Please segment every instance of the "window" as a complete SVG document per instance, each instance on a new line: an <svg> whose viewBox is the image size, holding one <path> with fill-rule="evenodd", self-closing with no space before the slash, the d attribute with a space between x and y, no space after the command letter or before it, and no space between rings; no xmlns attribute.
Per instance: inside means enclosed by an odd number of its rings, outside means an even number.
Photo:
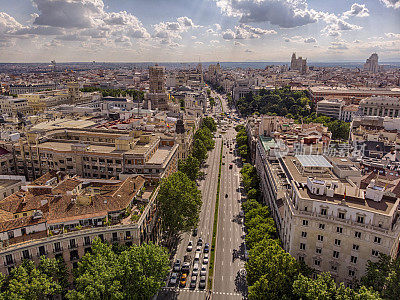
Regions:
<svg viewBox="0 0 400 300"><path fill-rule="evenodd" d="M299 259L297 259L301 262L304 262L304 257L303 256L299 256Z"/></svg>
<svg viewBox="0 0 400 300"><path fill-rule="evenodd" d="M308 226L308 220L303 220L303 226Z"/></svg>
<svg viewBox="0 0 400 300"><path fill-rule="evenodd" d="M381 242L381 238L380 237L376 237L375 235L374 239L374 243L376 243L380 244Z"/></svg>
<svg viewBox="0 0 400 300"><path fill-rule="evenodd" d="M321 261L317 259L313 261L315 262L313 263L317 266L320 266L321 262Z"/></svg>
<svg viewBox="0 0 400 300"><path fill-rule="evenodd" d="M322 235L318 235L318 241L321 241L322 242L324 237Z"/></svg>
<svg viewBox="0 0 400 300"><path fill-rule="evenodd" d="M338 218L341 219L345 219L345 213L341 212L338 213Z"/></svg>
<svg viewBox="0 0 400 300"><path fill-rule="evenodd" d="M355 277L355 271L353 270L349 270L349 276L353 277L354 275Z"/></svg>
<svg viewBox="0 0 400 300"><path fill-rule="evenodd" d="M361 238L361 232L356 231L355 234L356 239L357 238Z"/></svg>
<svg viewBox="0 0 400 300"><path fill-rule="evenodd" d="M308 211L308 207L306 205L304 208L304 211Z"/></svg>
<svg viewBox="0 0 400 300"><path fill-rule="evenodd" d="M327 215L327 209L325 208L321 208L321 215Z"/></svg>
<svg viewBox="0 0 400 300"><path fill-rule="evenodd" d="M357 223L364 223L364 216L357 216Z"/></svg>
<svg viewBox="0 0 400 300"><path fill-rule="evenodd" d="M359 249L359 245L353 244L353 250L358 251Z"/></svg>
<svg viewBox="0 0 400 300"><path fill-rule="evenodd" d="M337 271L337 266L336 265L332 265L331 268L332 271Z"/></svg>
<svg viewBox="0 0 400 300"><path fill-rule="evenodd" d="M29 250L24 250L23 249L22 254L23 259L30 259L30 257Z"/></svg>
<svg viewBox="0 0 400 300"><path fill-rule="evenodd" d="M85 238L84 236L84 245L86 246L91 244L90 237L86 236Z"/></svg>
<svg viewBox="0 0 400 300"><path fill-rule="evenodd" d="M337 251L333 251L333 257L335 258L339 258L339 252Z"/></svg>
<svg viewBox="0 0 400 300"><path fill-rule="evenodd" d="M60 242L56 242L55 244L54 242L54 252L58 252L62 251L61 244Z"/></svg>
<svg viewBox="0 0 400 300"><path fill-rule="evenodd" d="M379 255L379 251L373 250L372 251L372 256L378 257Z"/></svg>
<svg viewBox="0 0 400 300"><path fill-rule="evenodd" d="M357 261L357 257L355 256L351 256L351 258L350 262L355 264Z"/></svg>
<svg viewBox="0 0 400 300"><path fill-rule="evenodd" d="M300 250L305 250L306 246L306 244L302 243L300 243Z"/></svg>
<svg viewBox="0 0 400 300"><path fill-rule="evenodd" d="M325 228L325 224L321 223L319 225L319 229L324 230Z"/></svg>
<svg viewBox="0 0 400 300"><path fill-rule="evenodd" d="M323 253L322 252L322 248L318 247L316 249L316 253L319 254Z"/></svg>
<svg viewBox="0 0 400 300"><path fill-rule="evenodd" d="M341 233L339 234L343 233L343 228L341 227L337 227L337 233Z"/></svg>
<svg viewBox="0 0 400 300"><path fill-rule="evenodd" d="M307 237L307 232L304 232L304 230L301 234L302 237L305 238Z"/></svg>
<svg viewBox="0 0 400 300"><path fill-rule="evenodd" d="M340 246L341 242L341 240L339 239L335 239L335 245Z"/></svg>

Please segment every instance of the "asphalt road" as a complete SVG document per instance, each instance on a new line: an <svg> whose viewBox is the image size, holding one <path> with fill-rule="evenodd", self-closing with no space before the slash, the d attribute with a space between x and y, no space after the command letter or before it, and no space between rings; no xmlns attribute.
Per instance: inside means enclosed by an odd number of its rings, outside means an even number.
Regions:
<svg viewBox="0 0 400 300"><path fill-rule="evenodd" d="M203 170L206 174L205 179L199 182L199 188L202 193L203 204L200 214L197 237L193 237L190 233L183 234L173 261L179 258L182 262L185 255L190 254L193 260L198 238L202 237L203 243L211 243L216 195L221 144L227 142L231 146L224 145L223 152L223 162L221 178L218 225L216 244L214 277L213 288L210 294L207 290L198 289L199 278L195 289L189 289L190 279L184 288L174 287L163 288L156 299L243 299L247 293L246 280L244 273L244 234L239 215L241 198L239 176L240 169L235 154L234 138L236 134L232 126L219 138L220 131L218 131L214 149L208 155L205 166ZM190 253L186 251L189 240L193 241L193 249ZM226 101L221 97L224 111L230 113ZM220 102L216 100L217 105L212 111L221 112ZM214 98L221 95L212 92ZM202 251L201 258L205 255ZM232 169L228 168L232 163ZM225 199L225 194L229 195ZM232 148L231 154L229 148Z"/></svg>

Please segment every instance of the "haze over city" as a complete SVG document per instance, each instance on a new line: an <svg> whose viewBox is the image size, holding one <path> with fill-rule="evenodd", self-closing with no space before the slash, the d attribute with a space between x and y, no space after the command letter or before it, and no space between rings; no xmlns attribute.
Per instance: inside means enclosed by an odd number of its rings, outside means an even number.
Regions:
<svg viewBox="0 0 400 300"><path fill-rule="evenodd" d="M382 62L400 61L400 0L378 0L358 1L339 0L335 1L299 0L198 0L194 1L178 0L174 1L162 0L151 1L139 0L132 1L102 0L22 0L16 1L0 0L0 62L48 62L53 59L61 62L82 61L131 62L154 61L287 61L292 52L299 52L310 61L318 62L329 61L364 61L372 52L378 52Z"/></svg>

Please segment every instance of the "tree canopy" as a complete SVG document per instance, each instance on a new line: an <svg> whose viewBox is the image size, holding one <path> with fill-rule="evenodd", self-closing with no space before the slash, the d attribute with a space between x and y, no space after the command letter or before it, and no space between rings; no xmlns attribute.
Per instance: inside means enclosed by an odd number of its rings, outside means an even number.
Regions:
<svg viewBox="0 0 400 300"><path fill-rule="evenodd" d="M169 270L169 264L168 253L161 247L151 244L144 244L140 246L134 246L130 247L118 254L112 250L112 245L104 244L98 239L92 244L92 253L87 253L78 264L75 281L76 289L70 291L67 295L67 299L151 299L164 284L164 280Z"/></svg>
<svg viewBox="0 0 400 300"><path fill-rule="evenodd" d="M199 160L191 155L190 155L184 160L180 160L178 163L178 170L184 173L188 176L190 180L194 181L198 178L200 169L200 164Z"/></svg>
<svg viewBox="0 0 400 300"><path fill-rule="evenodd" d="M182 232L188 231L196 227L198 222L200 209L202 204L201 193L194 182L190 180L186 174L179 171L171 175L162 182L158 195L157 194L158 211L163 221L164 229L168 231L171 235L178 234Z"/></svg>

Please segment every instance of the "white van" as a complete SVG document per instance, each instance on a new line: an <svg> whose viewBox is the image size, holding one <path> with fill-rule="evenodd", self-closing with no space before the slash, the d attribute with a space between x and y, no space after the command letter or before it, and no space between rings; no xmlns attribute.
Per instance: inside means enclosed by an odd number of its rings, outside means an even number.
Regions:
<svg viewBox="0 0 400 300"><path fill-rule="evenodd" d="M194 259L194 263L199 262L200 258L200 254L198 251L195 255Z"/></svg>

